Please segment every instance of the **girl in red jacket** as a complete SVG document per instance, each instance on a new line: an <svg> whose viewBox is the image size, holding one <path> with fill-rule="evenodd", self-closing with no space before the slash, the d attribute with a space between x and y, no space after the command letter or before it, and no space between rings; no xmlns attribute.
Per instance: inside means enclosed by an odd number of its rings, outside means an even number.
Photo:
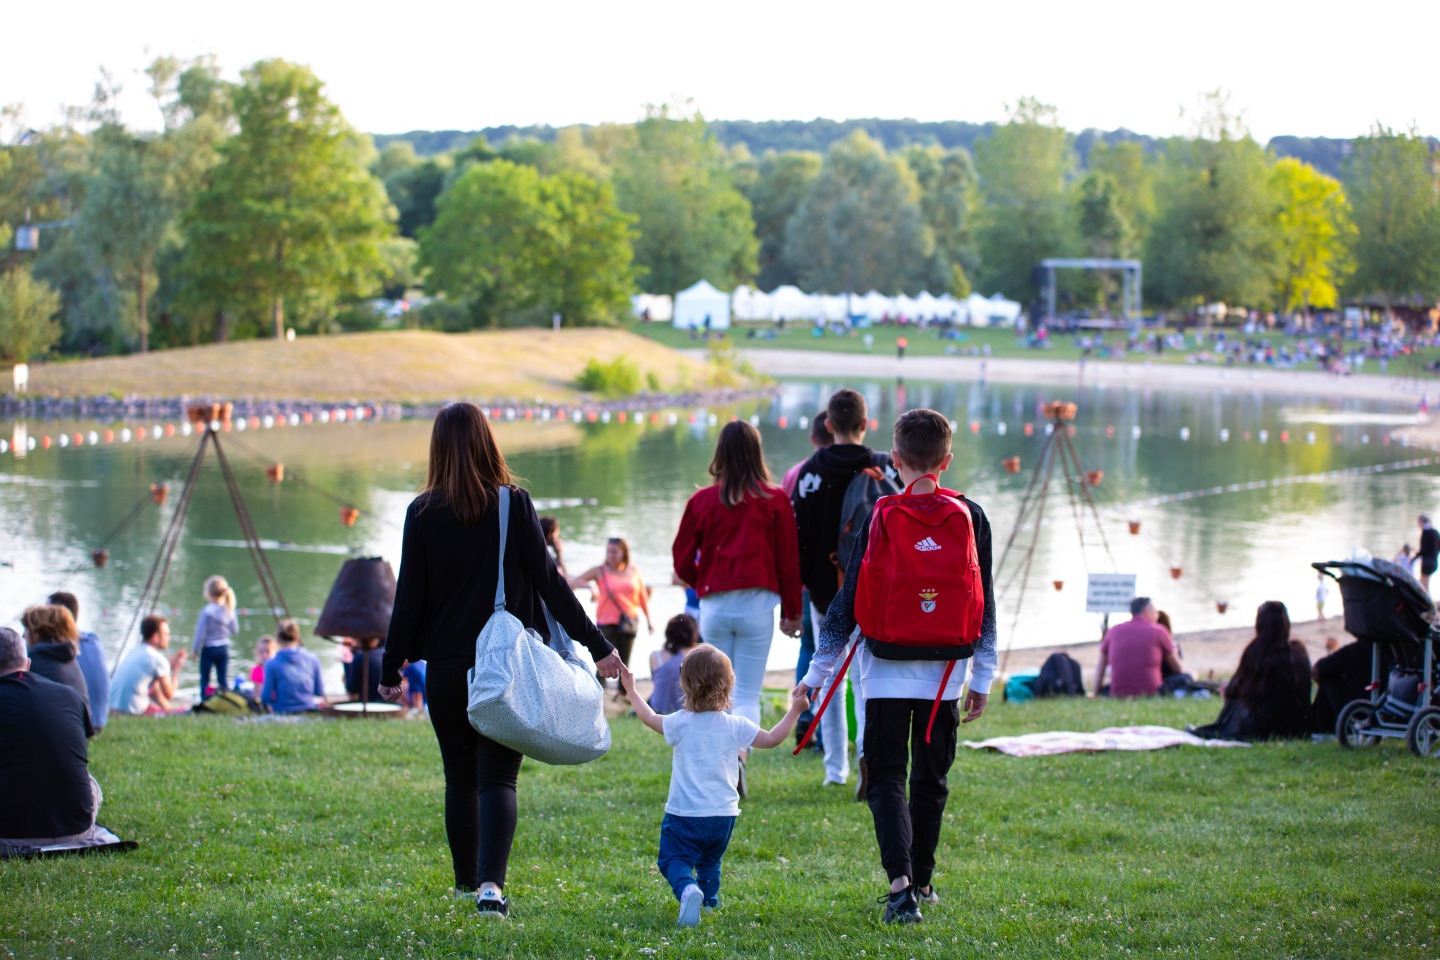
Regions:
<svg viewBox="0 0 1440 960"><path fill-rule="evenodd" d="M764 460L760 435L752 425L738 420L723 427L709 471L715 482L694 494L688 502L672 551L677 577L694 588L700 597L700 630L703 640L727 654L736 675L732 713L759 723L760 696L768 655L775 630L775 606L781 606L781 631L796 636L801 624L801 591L797 529L789 499L773 481Z"/></svg>

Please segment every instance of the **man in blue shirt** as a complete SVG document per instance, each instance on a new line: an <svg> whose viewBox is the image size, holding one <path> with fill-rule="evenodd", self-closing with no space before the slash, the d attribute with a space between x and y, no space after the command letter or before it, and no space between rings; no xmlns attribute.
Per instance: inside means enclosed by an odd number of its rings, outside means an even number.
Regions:
<svg viewBox="0 0 1440 960"><path fill-rule="evenodd" d="M104 652L99 638L93 632L81 631L78 640L79 650L78 663L86 682L92 724L97 732L104 729L107 720L110 698L110 676ZM66 607L78 624L78 600L73 594L66 592L56 592L49 596L47 603Z"/></svg>

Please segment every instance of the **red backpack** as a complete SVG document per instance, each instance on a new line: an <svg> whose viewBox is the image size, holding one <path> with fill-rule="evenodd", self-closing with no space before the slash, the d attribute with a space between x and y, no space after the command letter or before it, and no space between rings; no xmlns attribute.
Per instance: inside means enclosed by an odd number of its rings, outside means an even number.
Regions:
<svg viewBox="0 0 1440 960"><path fill-rule="evenodd" d="M912 494L913 482L903 494L885 497L876 502L856 589L855 619L874 656L885 660L949 660L926 727L926 743L956 661L971 658L982 627L984 595L972 516L958 492L940 489L928 494ZM853 645L810 726L813 731L856 652Z"/></svg>

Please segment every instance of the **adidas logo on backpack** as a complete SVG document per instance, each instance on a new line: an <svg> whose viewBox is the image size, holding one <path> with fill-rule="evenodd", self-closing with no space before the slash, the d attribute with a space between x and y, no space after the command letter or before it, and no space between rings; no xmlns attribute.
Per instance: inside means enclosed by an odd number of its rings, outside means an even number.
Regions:
<svg viewBox="0 0 1440 960"><path fill-rule="evenodd" d="M934 541L936 540L928 536L923 539L915 543L914 547L917 551L926 552L934 551L942 549L942 546Z"/></svg>

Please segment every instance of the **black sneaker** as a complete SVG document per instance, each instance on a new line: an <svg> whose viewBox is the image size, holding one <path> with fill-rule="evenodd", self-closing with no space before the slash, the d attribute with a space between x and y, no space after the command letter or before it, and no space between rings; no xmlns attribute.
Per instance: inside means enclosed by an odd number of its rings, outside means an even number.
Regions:
<svg viewBox="0 0 1440 960"><path fill-rule="evenodd" d="M918 923L923 919L913 885L902 890L877 899L885 905L882 918L883 923Z"/></svg>
<svg viewBox="0 0 1440 960"><path fill-rule="evenodd" d="M487 890L476 896L476 903L477 909L481 916L486 918L504 920L508 915L508 900L501 895L490 890Z"/></svg>

